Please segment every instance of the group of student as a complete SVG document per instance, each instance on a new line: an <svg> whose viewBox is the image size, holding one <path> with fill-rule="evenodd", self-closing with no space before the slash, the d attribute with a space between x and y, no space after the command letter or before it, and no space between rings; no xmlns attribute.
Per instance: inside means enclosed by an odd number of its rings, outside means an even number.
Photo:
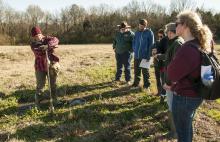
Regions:
<svg viewBox="0 0 220 142"><path fill-rule="evenodd" d="M179 13L175 22L166 24L165 27L165 33L162 29L158 31L158 41L154 42L154 35L150 28L148 28L148 24L146 19L140 19L139 21L138 30L134 33L130 30L131 28L124 20L119 26L119 32L117 32L113 43L113 47L117 64L117 69L115 77L115 81L120 81L124 65L125 79L127 84L135 87L139 86L141 78L141 71L143 76L143 87L149 89L150 84L149 77L149 66L142 66L148 64L152 56L154 60L155 74L157 82L158 94L163 102L164 97L166 97L168 108L168 112L171 129L171 136L173 137L177 136L178 142L191 142L193 138L193 130L192 123L196 109L198 108L203 101L195 89L193 80L200 78L201 64L201 55L199 50L209 52L210 45L212 40L212 34L209 28L203 24L200 17L196 12L190 11L184 11ZM51 94L55 103L59 104L56 94L56 81L60 68L58 56L54 52L58 45L59 41L56 37L44 36L39 27L33 27L31 31L33 39L30 45L35 57L36 92L35 97L35 102L36 106L39 106L43 93L43 87L45 86L46 78L49 74ZM134 52L134 80L132 85L131 83L131 60L132 52Z"/></svg>
<svg viewBox="0 0 220 142"><path fill-rule="evenodd" d="M171 133L171 137L177 137L178 142L191 142L193 138L193 131L192 122L196 111L202 102L203 100L196 91L194 80L200 79L201 65L201 55L199 50L210 52L211 44L213 40L212 33L208 27L202 23L201 18L198 13L191 11L183 11L178 14L175 22L172 22L165 25L165 31L161 29L157 32L158 40L154 43L154 35L150 28L148 28L146 19L140 19L138 29L134 34L131 30L131 28L124 20L119 26L119 32L117 32L113 43L117 65L117 69L115 77L115 81L120 81L123 66L124 66L125 78L127 84L131 84L131 69L130 65L132 53L134 51L134 80L132 86L134 87L139 86L141 71L143 75L143 88L149 88L150 84L149 79L149 67L142 67L139 65L143 62L149 62L151 56L154 61L155 74L157 82L158 94L163 102L166 96L168 107L168 114L170 122Z"/></svg>

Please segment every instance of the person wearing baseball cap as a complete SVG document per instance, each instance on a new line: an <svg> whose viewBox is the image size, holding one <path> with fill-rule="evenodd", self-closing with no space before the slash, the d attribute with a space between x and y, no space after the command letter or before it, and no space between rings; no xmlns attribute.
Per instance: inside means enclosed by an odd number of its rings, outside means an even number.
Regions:
<svg viewBox="0 0 220 142"><path fill-rule="evenodd" d="M131 26L128 25L126 21L122 21L120 25L116 25L119 27L119 32L117 32L113 41L113 48L115 52L116 63L117 67L115 78L115 81L120 81L120 80L122 73L122 69L124 65L125 78L125 82L126 81L128 85L130 85L131 77L131 69L130 65L131 59L131 53L133 52L132 47L132 42L134 35L134 34L130 29Z"/></svg>
<svg viewBox="0 0 220 142"><path fill-rule="evenodd" d="M48 36L44 36L41 31L40 27L36 26L31 29L31 34L32 40L30 44L30 45L35 57L35 61L34 68L35 66L36 85L35 104L38 108L39 107L40 101L44 98L43 95L43 89L45 85L46 81L46 78L48 70L48 64L49 64L50 84L52 97L55 104L59 101L57 101L56 90L56 80L60 69L59 60L58 56L57 56L54 51L58 46L59 40L55 37ZM47 64L46 50L47 50L50 63L48 63Z"/></svg>

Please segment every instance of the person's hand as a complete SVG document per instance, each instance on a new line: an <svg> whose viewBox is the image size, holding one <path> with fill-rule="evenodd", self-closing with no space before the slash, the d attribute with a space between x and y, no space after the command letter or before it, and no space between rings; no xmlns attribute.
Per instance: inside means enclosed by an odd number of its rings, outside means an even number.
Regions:
<svg viewBox="0 0 220 142"><path fill-rule="evenodd" d="M155 49L152 49L152 55L155 56L153 55L157 54L157 49L153 48Z"/></svg>
<svg viewBox="0 0 220 142"><path fill-rule="evenodd" d="M154 54L153 56L156 60L157 58L157 54Z"/></svg>
<svg viewBox="0 0 220 142"><path fill-rule="evenodd" d="M170 86L165 83L163 86L163 87L165 90L169 90L170 91L171 90L171 86Z"/></svg>
<svg viewBox="0 0 220 142"><path fill-rule="evenodd" d="M46 50L48 47L48 45L42 45L38 47L40 50Z"/></svg>

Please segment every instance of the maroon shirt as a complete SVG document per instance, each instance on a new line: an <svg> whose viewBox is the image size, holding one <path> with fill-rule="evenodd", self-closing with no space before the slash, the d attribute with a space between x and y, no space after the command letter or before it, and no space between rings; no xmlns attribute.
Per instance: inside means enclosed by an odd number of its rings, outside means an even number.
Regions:
<svg viewBox="0 0 220 142"><path fill-rule="evenodd" d="M201 57L200 52L191 44L199 44L197 40L192 40L183 44L182 46L177 52L173 60L168 66L168 70L167 71L168 77L172 82L172 90L178 94L179 95L191 97L198 97L198 95L193 87L193 83L189 78L190 75L190 78L198 78L200 77L201 65Z"/></svg>
<svg viewBox="0 0 220 142"><path fill-rule="evenodd" d="M35 57L35 70L38 71L47 71L47 60L45 51L44 51L40 49L39 48L40 45L36 45L32 42L31 44L31 48L34 53ZM55 55L54 49L58 47L57 46L59 42L59 40L55 37L45 36L42 40L41 42L45 45L48 45L48 50L47 48L49 59L52 62L59 62L59 58Z"/></svg>

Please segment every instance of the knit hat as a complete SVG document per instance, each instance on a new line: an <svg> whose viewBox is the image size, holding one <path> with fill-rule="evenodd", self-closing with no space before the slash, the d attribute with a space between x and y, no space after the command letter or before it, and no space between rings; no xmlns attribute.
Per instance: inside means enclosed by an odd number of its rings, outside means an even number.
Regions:
<svg viewBox="0 0 220 142"><path fill-rule="evenodd" d="M39 34L42 34L40 27L36 27L38 26L34 27L31 29L32 38L33 37Z"/></svg>
<svg viewBox="0 0 220 142"><path fill-rule="evenodd" d="M140 25L147 26L147 20L145 19L140 19L139 22Z"/></svg>
<svg viewBox="0 0 220 142"><path fill-rule="evenodd" d="M165 32L171 31L172 32L176 33L176 24L174 23L167 23L169 24L165 25Z"/></svg>

